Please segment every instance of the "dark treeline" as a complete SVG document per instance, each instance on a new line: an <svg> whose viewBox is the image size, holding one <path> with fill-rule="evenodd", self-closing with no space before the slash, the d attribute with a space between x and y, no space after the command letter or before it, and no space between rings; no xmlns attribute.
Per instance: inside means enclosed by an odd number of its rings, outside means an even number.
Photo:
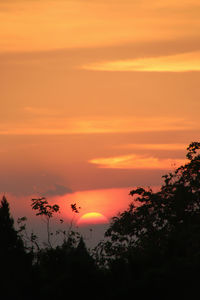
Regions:
<svg viewBox="0 0 200 300"><path fill-rule="evenodd" d="M53 246L51 241L50 220L59 209L58 205L50 205L45 198L32 199L32 207L38 215L43 217L47 232L47 243L42 248L33 232L29 237L26 231L25 218L18 219L19 229L14 228L14 221L11 216L7 199L3 197L0 206L0 264L1 269L0 296L4 299L79 299L83 297L90 299L192 299L199 293L200 269L200 143L194 142L189 145L187 155L188 163L180 167L173 172L163 176L164 182L159 192L154 192L150 189L137 188L129 192L133 199L126 211L113 218L108 229L105 233L105 239L92 250L88 250L82 237L70 228L67 232L62 230L63 240L61 245ZM77 213L77 208L74 203L71 208Z"/></svg>

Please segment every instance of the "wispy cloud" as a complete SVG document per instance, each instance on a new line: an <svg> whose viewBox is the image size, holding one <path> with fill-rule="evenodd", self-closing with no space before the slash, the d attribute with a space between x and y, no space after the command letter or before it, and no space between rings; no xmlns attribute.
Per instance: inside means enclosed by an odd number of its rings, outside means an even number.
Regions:
<svg viewBox="0 0 200 300"><path fill-rule="evenodd" d="M43 196L49 197L54 196L60 196L72 193L72 190L68 187L58 184L55 184L53 188L48 190L47 191L43 193Z"/></svg>
<svg viewBox="0 0 200 300"><path fill-rule="evenodd" d="M148 132L165 131L188 130L196 128L196 124L180 118L154 117L112 117L108 118L104 117L83 118L67 118L56 116L58 117L37 117L29 119L21 123L17 121L14 123L2 123L0 126L0 135L56 135L67 134L86 134L109 133ZM36 111L38 115L40 111Z"/></svg>
<svg viewBox="0 0 200 300"><path fill-rule="evenodd" d="M180 150L185 150L187 146L186 144L167 144L163 143L165 144L125 144L119 145L115 148L124 149L132 149L137 150L135 149L146 150L165 150L169 151Z"/></svg>
<svg viewBox="0 0 200 300"><path fill-rule="evenodd" d="M19 51L23 50L32 51L79 47L94 47L98 45L110 45L119 44L132 41L151 41L152 39L161 40L173 37L174 38L193 35L199 31L199 1L174 1L170 0L160 1L139 0L135 1L125 0L111 0L107 1L103 0L85 1L76 0L70 1L59 0L55 1L49 0L38 1L12 0L0 0L0 8L1 22L4 23L4 29L0 34L0 51Z"/></svg>
<svg viewBox="0 0 200 300"><path fill-rule="evenodd" d="M122 169L170 169L174 167L177 167L185 163L185 160L181 159L161 159L156 157L150 156L143 156L132 154L128 155L125 155L112 157L104 158L99 158L93 159L89 161L90 163L98 165L99 168Z"/></svg>
<svg viewBox="0 0 200 300"><path fill-rule="evenodd" d="M156 72L179 72L196 71L200 71L200 52L196 50L196 52L176 54L176 55L163 56L153 57L147 57L135 59L124 60L108 61L84 65L80 68L95 71L133 71Z"/></svg>

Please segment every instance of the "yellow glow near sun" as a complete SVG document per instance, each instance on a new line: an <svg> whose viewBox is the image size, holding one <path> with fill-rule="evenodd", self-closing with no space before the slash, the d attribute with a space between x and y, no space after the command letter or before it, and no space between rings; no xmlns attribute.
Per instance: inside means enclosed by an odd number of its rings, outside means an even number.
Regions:
<svg viewBox="0 0 200 300"><path fill-rule="evenodd" d="M103 224L108 223L108 219L102 214L97 212L89 212L91 213L87 213L81 216L77 223L78 223L78 225L96 224Z"/></svg>

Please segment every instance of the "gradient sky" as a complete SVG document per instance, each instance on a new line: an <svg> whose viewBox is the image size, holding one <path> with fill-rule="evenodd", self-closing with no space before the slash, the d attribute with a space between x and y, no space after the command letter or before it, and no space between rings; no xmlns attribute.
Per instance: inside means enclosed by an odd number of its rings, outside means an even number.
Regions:
<svg viewBox="0 0 200 300"><path fill-rule="evenodd" d="M24 201L29 201L32 195L42 195L59 202L66 201L66 209L69 209L69 204L75 200L81 203L84 214L96 210L108 217L127 206L129 189L139 185L161 185L161 175L185 162L186 147L190 142L199 140L200 134L199 112L200 108L200 6L199 0L76 0L0 0L0 81L1 85L0 118L0 192L10 196L17 211L25 206Z"/></svg>

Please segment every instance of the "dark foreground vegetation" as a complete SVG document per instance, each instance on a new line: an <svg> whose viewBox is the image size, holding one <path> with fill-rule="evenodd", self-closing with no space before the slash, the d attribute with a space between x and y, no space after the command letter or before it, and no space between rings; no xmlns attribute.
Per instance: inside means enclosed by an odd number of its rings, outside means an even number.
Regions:
<svg viewBox="0 0 200 300"><path fill-rule="evenodd" d="M105 239L96 248L89 252L86 247L83 238L77 233L71 230L67 232L63 231L63 243L59 246L53 247L51 243L51 233L49 227L50 220L59 209L57 205L50 206L45 198L32 199L32 208L45 219L47 231L47 245L41 248L37 241L37 237L32 233L29 238L26 233L25 218L18 219L19 229L14 228L14 221L10 215L9 204L4 196L1 202L0 209L0 260L1 268L0 297L7 299L69 299L124 299L194 299L199 297L200 266L200 143L196 142L189 145L187 155L188 163L173 172L163 176L164 182L159 192L154 192L150 189L138 188L129 192L134 199L127 210L114 218L105 234ZM77 209L75 204L71 207L76 213Z"/></svg>

